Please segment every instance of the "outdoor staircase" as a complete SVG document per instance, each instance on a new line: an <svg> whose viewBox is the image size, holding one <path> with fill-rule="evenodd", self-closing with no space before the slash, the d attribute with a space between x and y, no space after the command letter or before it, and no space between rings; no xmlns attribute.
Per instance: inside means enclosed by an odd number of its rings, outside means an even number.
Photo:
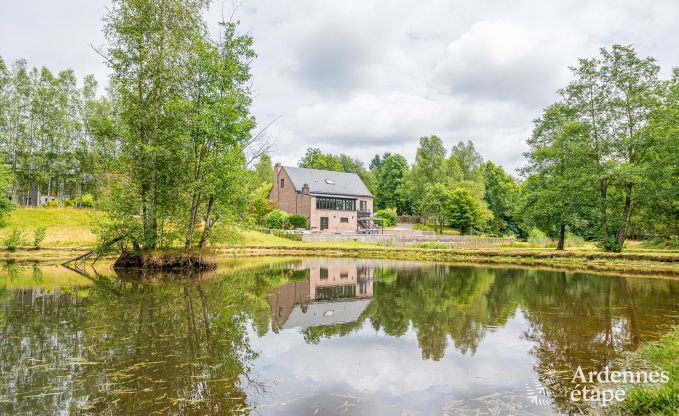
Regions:
<svg viewBox="0 0 679 416"><path fill-rule="evenodd" d="M381 227L374 222L369 211L357 211L357 217L359 228L357 231L358 234L379 234L381 231Z"/></svg>

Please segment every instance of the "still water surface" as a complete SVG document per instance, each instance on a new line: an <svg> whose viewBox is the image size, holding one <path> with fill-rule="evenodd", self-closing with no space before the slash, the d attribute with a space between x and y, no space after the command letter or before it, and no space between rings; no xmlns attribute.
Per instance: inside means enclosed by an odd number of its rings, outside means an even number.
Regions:
<svg viewBox="0 0 679 416"><path fill-rule="evenodd" d="M641 342L656 339L679 320L679 281L534 270L449 266L437 264L331 259L253 259L223 262L217 272L189 284L156 276L120 276L105 268L82 275L54 266L34 267L9 264L0 268L0 414L214 414L309 415L488 414L539 415L568 414L577 411L566 398L576 366L597 371Z"/></svg>

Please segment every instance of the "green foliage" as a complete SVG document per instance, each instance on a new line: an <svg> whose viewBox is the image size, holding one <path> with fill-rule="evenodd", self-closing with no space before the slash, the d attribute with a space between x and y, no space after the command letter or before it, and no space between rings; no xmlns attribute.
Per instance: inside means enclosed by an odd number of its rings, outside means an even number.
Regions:
<svg viewBox="0 0 679 416"><path fill-rule="evenodd" d="M93 208L94 206L94 196L91 194L87 193L87 194L82 195L79 202L80 206L86 208Z"/></svg>
<svg viewBox="0 0 679 416"><path fill-rule="evenodd" d="M274 170L272 162L270 156L265 153L260 156L258 161L254 167L258 178L260 182L265 183L273 183L274 175Z"/></svg>
<svg viewBox="0 0 679 416"><path fill-rule="evenodd" d="M46 227L42 226L38 226L40 227L35 228L34 232L33 243L33 247L37 249L38 248L40 248L40 246L44 239L46 235Z"/></svg>
<svg viewBox="0 0 679 416"><path fill-rule="evenodd" d="M369 190L375 194L377 184L375 176L371 171L366 169L362 161L358 159L345 154L336 155L323 153L319 148L308 148L304 156L298 163L299 167L305 168L334 171L340 172L353 173L358 175Z"/></svg>
<svg viewBox="0 0 679 416"><path fill-rule="evenodd" d="M266 215L264 221L266 227L270 229L284 229L287 223L288 215L284 212L278 209L275 209Z"/></svg>
<svg viewBox="0 0 679 416"><path fill-rule="evenodd" d="M632 356L641 360L647 372L653 371L666 372L669 379L667 383L639 386L635 386L628 391L623 402L614 406L614 414L627 415L673 415L679 407L679 362L677 358L679 354L679 328L674 328L657 342L645 344Z"/></svg>
<svg viewBox="0 0 679 416"><path fill-rule="evenodd" d="M111 215L111 224L105 231L107 237L124 235L127 244L144 249L183 245L185 249L205 246L216 222L245 218L251 189L244 150L252 142L251 132L256 122L250 113L251 97L250 63L255 56L251 37L237 34L237 22L221 22L219 39L211 39L203 18L209 2L185 0L170 0L159 4L150 0L116 0L105 19L107 62L111 70L110 88L116 100L120 156L113 169L111 192L115 195L104 205Z"/></svg>
<svg viewBox="0 0 679 416"><path fill-rule="evenodd" d="M528 233L527 242L533 244L541 244L548 240L548 238L546 234L540 230L536 228L532 228Z"/></svg>
<svg viewBox="0 0 679 416"><path fill-rule="evenodd" d="M468 189L458 188L449 193L446 205L449 224L453 227L459 229L461 234L467 234L474 229L480 228L485 222L487 218L479 202L474 197Z"/></svg>
<svg viewBox="0 0 679 416"><path fill-rule="evenodd" d="M95 109L107 108L103 103L106 99L96 97L97 83L92 75L84 76L80 83L73 70L67 69L54 74L48 67L31 68L25 60L19 59L8 68L0 57L0 150L3 154L2 161L8 161L9 182L4 184L4 167L0 174L1 190L9 189L16 196L35 190L56 192L60 199L65 195L73 195L81 191L96 192L104 173L102 168L116 151L111 142L103 140L95 126L104 113ZM0 210L4 202L0 202Z"/></svg>
<svg viewBox="0 0 679 416"><path fill-rule="evenodd" d="M400 191L402 185L409 168L407 161L404 157L398 154L389 154L385 159L379 162L379 172L377 184L376 206L380 208L395 207L399 213L407 211L407 204L404 197Z"/></svg>
<svg viewBox="0 0 679 416"><path fill-rule="evenodd" d="M489 224L490 231L495 234L520 234L514 215L519 196L517 186L513 177L505 173L504 168L489 161L483 165L484 199L493 215L493 219Z"/></svg>
<svg viewBox="0 0 679 416"><path fill-rule="evenodd" d="M250 192L248 205L250 221L251 225L262 225L265 216L276 208L276 202L269 199L268 196L272 188L272 184L268 184L264 183Z"/></svg>
<svg viewBox="0 0 679 416"><path fill-rule="evenodd" d="M24 240L24 236L22 232L18 228L14 227L7 235L3 242L4 246L11 251L15 251L18 246L22 244Z"/></svg>
<svg viewBox="0 0 679 416"><path fill-rule="evenodd" d="M375 217L383 219L383 227L391 227L397 224L397 214L395 208L385 208L374 213Z"/></svg>
<svg viewBox="0 0 679 416"><path fill-rule="evenodd" d="M55 199L51 199L53 200L49 200L47 204L47 207L56 208L54 207L59 207L59 204L57 200Z"/></svg>
<svg viewBox="0 0 679 416"><path fill-rule="evenodd" d="M445 185L438 183L427 186L420 201L419 208L421 214L429 221L433 221L434 224L439 226L441 234L443 230L443 225L448 222L449 214L448 209L449 195L448 190Z"/></svg>
<svg viewBox="0 0 679 416"><path fill-rule="evenodd" d="M2 155L0 152L0 227L4 227L7 221L7 217L14 208L14 203L5 196L3 192L10 188L11 177L5 166L2 162ZM0 59L0 64L2 64L1 57Z"/></svg>
<svg viewBox="0 0 679 416"><path fill-rule="evenodd" d="M286 228L295 229L308 229L308 220L306 216L298 214L292 214L287 217L286 224Z"/></svg>
<svg viewBox="0 0 679 416"><path fill-rule="evenodd" d="M343 167L338 156L323 153L319 148L308 148L305 154L298 163L299 167L306 168L332 171L343 172Z"/></svg>

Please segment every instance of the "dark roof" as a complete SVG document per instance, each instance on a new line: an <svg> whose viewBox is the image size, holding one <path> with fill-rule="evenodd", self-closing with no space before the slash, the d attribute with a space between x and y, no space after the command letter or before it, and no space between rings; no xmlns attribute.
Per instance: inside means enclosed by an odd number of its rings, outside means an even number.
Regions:
<svg viewBox="0 0 679 416"><path fill-rule="evenodd" d="M322 170L293 167L283 167L298 192L302 192L302 188L304 184L308 184L310 193L315 194L338 195L365 196L373 196L357 174Z"/></svg>

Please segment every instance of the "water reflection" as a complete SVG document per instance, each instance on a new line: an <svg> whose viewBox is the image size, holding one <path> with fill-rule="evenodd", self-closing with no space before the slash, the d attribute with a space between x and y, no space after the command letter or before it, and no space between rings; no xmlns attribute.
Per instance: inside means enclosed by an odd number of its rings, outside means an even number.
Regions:
<svg viewBox="0 0 679 416"><path fill-rule="evenodd" d="M60 268L5 265L0 280L0 358L0 412L4 414L63 413L288 414L396 414L402 409L426 413L572 414L578 411L566 398L574 368L600 369L622 353L662 334L672 324L679 324L679 282L673 281L546 271L467 267L397 262L331 259L255 259L244 262L224 262L215 275L187 282L179 276L118 276L112 272L76 274ZM524 390L541 384L551 392L546 405L531 402Z"/></svg>

